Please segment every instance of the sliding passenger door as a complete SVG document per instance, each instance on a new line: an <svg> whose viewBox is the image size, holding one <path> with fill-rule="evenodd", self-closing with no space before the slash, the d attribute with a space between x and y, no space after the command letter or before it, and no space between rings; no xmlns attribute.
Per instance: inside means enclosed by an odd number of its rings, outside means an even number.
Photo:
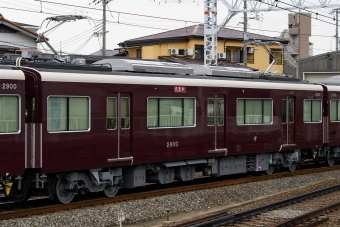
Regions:
<svg viewBox="0 0 340 227"><path fill-rule="evenodd" d="M225 133L225 95L219 94L212 94L208 96L207 103L207 118L208 140L208 153L219 153L226 154Z"/></svg>
<svg viewBox="0 0 340 227"><path fill-rule="evenodd" d="M130 93L123 93L119 92L117 93L111 93L107 99L107 126L108 130L112 130L112 140L116 141L116 145L117 146L113 147L114 152L113 157L107 160L110 162L132 161L131 144L131 112L132 114L131 107L131 97L132 97Z"/></svg>
<svg viewBox="0 0 340 227"><path fill-rule="evenodd" d="M294 145L295 143L295 97L293 96L283 96L281 100L281 121L282 125L281 129L282 135L282 144L290 145Z"/></svg>

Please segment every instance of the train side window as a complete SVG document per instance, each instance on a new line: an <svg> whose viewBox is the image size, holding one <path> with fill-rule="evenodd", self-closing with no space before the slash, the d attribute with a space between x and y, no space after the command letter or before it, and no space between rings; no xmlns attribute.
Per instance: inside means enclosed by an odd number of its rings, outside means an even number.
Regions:
<svg viewBox="0 0 340 227"><path fill-rule="evenodd" d="M115 97L111 98L112 97L108 98L107 99L107 129L116 129L117 119L116 121L117 109L116 111L117 106L116 102L117 102Z"/></svg>
<svg viewBox="0 0 340 227"><path fill-rule="evenodd" d="M238 99L237 102L237 125L258 124L271 124L272 122L272 100L270 99Z"/></svg>
<svg viewBox="0 0 340 227"><path fill-rule="evenodd" d="M208 113L207 120L207 125L210 126L214 126L214 99L212 98L208 98L207 109L207 115Z"/></svg>
<svg viewBox="0 0 340 227"><path fill-rule="evenodd" d="M123 129L129 129L130 127L130 98L121 98L121 106L120 110L121 128Z"/></svg>
<svg viewBox="0 0 340 227"><path fill-rule="evenodd" d="M304 100L304 122L306 123L321 122L321 100Z"/></svg>
<svg viewBox="0 0 340 227"><path fill-rule="evenodd" d="M171 127L195 126L195 98L148 98L147 117L147 128Z"/></svg>
<svg viewBox="0 0 340 227"><path fill-rule="evenodd" d="M330 121L333 122L340 122L340 100L331 100L330 105Z"/></svg>
<svg viewBox="0 0 340 227"><path fill-rule="evenodd" d="M19 97L17 96L0 96L0 133L15 133L19 132L19 103Z"/></svg>
<svg viewBox="0 0 340 227"><path fill-rule="evenodd" d="M184 101L184 111L183 115L184 121L184 126L193 126L194 124L194 106L195 104L194 99L190 98L185 98Z"/></svg>
<svg viewBox="0 0 340 227"><path fill-rule="evenodd" d="M90 118L89 109L89 97L48 97L48 103L47 126L48 132L73 131L85 131L89 130L89 122Z"/></svg>
<svg viewBox="0 0 340 227"><path fill-rule="evenodd" d="M159 99L159 115L160 117L159 122L159 126L162 127L178 127L183 126L183 99L173 98L161 98L163 99Z"/></svg>

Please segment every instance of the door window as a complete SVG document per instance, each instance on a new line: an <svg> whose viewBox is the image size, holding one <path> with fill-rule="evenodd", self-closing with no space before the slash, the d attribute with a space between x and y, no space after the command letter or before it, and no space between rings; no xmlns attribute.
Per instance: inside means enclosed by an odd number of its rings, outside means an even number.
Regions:
<svg viewBox="0 0 340 227"><path fill-rule="evenodd" d="M121 119L121 128L124 129L129 129L130 127L130 98L122 98L121 99L120 117Z"/></svg>
<svg viewBox="0 0 340 227"><path fill-rule="evenodd" d="M107 98L107 129L116 129L117 120L116 119L117 112L116 107L116 98L114 97L112 98Z"/></svg>

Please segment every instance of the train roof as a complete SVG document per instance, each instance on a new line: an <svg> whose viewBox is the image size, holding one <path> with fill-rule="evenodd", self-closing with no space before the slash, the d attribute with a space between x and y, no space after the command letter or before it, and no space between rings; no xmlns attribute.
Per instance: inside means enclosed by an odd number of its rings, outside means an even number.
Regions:
<svg viewBox="0 0 340 227"><path fill-rule="evenodd" d="M273 81L269 82L262 79L255 79L251 80L242 78L237 79L233 78L216 77L200 76L196 75L190 76L175 75L159 74L154 74L119 72L113 72L109 73L105 72L98 73L90 72L74 72L45 69L38 69L43 81L58 82L69 82L92 83L136 84L151 85L189 86L214 87L225 87L265 89L276 89L289 90L293 89L298 90L309 90L322 91L322 87L309 83L299 82L301 83L293 82L288 83L280 81Z"/></svg>
<svg viewBox="0 0 340 227"><path fill-rule="evenodd" d="M60 64L40 62L21 62L21 65L27 66L39 71L42 76L42 81L69 82L106 83L129 84L165 85L182 86L191 86L232 87L254 88L269 89L273 88L278 89L312 90L321 91L320 86L316 86L312 83L301 81L295 78L288 77L274 76L250 70L250 69L215 66L206 67L201 65L185 65L177 63L161 62L139 60L117 59L104 59L90 66L85 66L70 64ZM330 89L337 91L337 86L332 86Z"/></svg>
<svg viewBox="0 0 340 227"><path fill-rule="evenodd" d="M20 80L25 80L25 76L23 72L20 70L7 66L0 66L0 79ZM6 73L3 72L7 71L6 72Z"/></svg>

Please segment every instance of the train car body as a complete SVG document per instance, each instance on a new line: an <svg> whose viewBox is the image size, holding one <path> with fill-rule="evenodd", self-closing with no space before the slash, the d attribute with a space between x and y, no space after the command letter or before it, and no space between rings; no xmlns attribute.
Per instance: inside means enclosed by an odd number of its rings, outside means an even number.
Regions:
<svg viewBox="0 0 340 227"><path fill-rule="evenodd" d="M340 152L338 108L340 108L339 93L339 86L328 86L303 82L259 79L231 78L201 75L173 75L161 73L145 73L116 71L112 72L98 72L20 67L27 80L19 83L26 88L16 92L25 97L25 105L21 103L21 116L25 107L25 134L14 135L21 139L21 148L16 149L25 159L25 163L19 162L27 172L16 174L25 176L20 184L29 185L33 182L36 189L46 190L51 199L64 203L70 202L76 193L97 192L102 190L107 197L113 197L121 187L131 188L145 185L149 182L164 184L171 183L174 179L182 181L193 180L195 172L199 171L206 175L215 177L252 171L264 171L270 175L277 166L287 167L290 171L294 171L298 164L308 160L325 161L330 165L334 165L334 161L339 158ZM17 200L22 200L25 191L28 187L18 188L15 193Z"/></svg>
<svg viewBox="0 0 340 227"><path fill-rule="evenodd" d="M0 177L13 176L19 176L25 173L25 117L24 113L25 107L25 76L23 72L19 70L13 70L8 67L0 67L0 145L1 149L0 154Z"/></svg>
<svg viewBox="0 0 340 227"><path fill-rule="evenodd" d="M321 119L317 123L309 124L303 124L303 100L319 100L322 95L322 87L317 85L286 83L274 83L250 81L219 80L207 78L183 78L118 75L106 74L97 75L78 73L48 72L40 71L41 78L42 118L41 129L42 139L41 173L55 172L114 166L164 162L211 157L223 155L243 155L251 153L266 152L309 147L311 143L321 147L323 143L322 138L323 133ZM64 129L49 129L49 107L57 102L70 102L78 98L86 102L86 121L80 130ZM176 114L164 116L165 125L155 126L163 122L153 123L151 117L147 117L151 101L161 102L165 99L161 104L165 109L168 102L174 103L184 101L192 102L190 123L186 127L182 122L176 123ZM254 100L259 103L265 100L269 101L269 112L268 121L264 123L258 123L263 119L255 119L253 124L245 124L244 116L237 116L237 105L246 105L243 100ZM283 121L281 104L286 99L294 101L293 114L293 121L287 126ZM118 113L113 128L108 128L108 102L112 98L115 102L114 110ZM175 87L185 88L186 92L175 93ZM214 113L217 113L217 121L214 121ZM176 107L170 106L174 113ZM69 125L73 124L70 116ZM184 111L179 105L180 112ZM125 122L127 115L129 119Z"/></svg>
<svg viewBox="0 0 340 227"><path fill-rule="evenodd" d="M328 131L328 139L327 137L328 146L332 148L331 150L336 150L336 155L339 149L340 133L340 80L338 85L327 85L328 95L328 115L329 113L328 123L326 126L325 131Z"/></svg>

